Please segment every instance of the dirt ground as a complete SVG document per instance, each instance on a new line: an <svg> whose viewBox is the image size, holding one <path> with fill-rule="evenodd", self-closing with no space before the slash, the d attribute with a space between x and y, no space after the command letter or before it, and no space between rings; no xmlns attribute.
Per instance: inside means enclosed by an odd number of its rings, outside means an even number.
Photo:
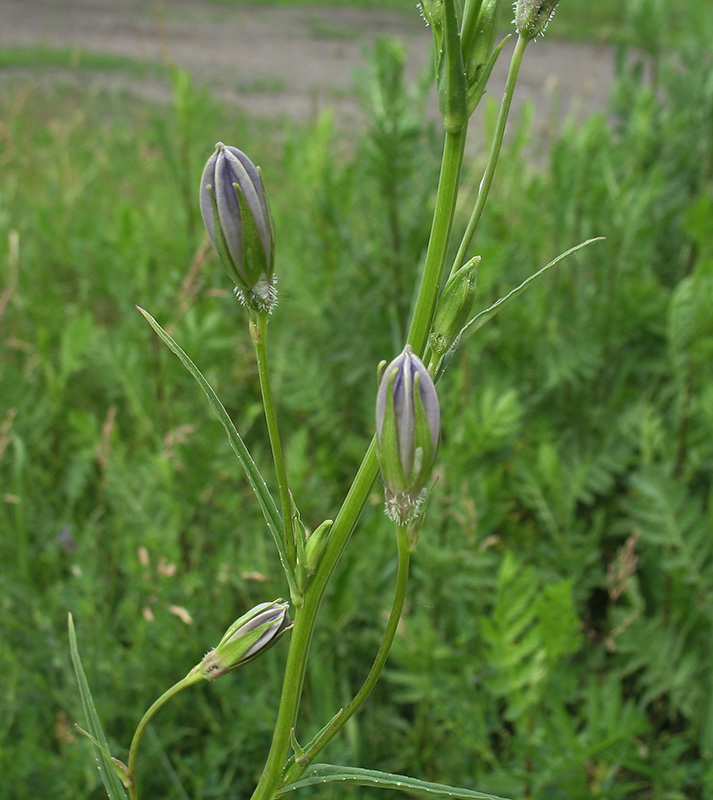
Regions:
<svg viewBox="0 0 713 800"><path fill-rule="evenodd" d="M430 32L415 9L411 14L341 8L297 9L274 8L257 2L254 7L238 7L195 0L0 0L0 48L39 45L70 48L127 56L138 60L168 62L189 69L199 82L209 83L218 97L256 114L304 119L326 105L333 106L341 123L349 125L358 117L350 91L354 83L354 69L364 64L364 50L383 34L401 38L409 52L409 72L414 76L430 62ZM613 78L613 56L607 48L545 38L528 47L513 108L525 100L535 100L535 126L604 108ZM107 71L81 75L83 80L128 89L145 98L165 101L169 89L160 80ZM504 84L508 61L506 50L495 69L490 91L499 94ZM71 73L48 69L43 78L79 79Z"/></svg>

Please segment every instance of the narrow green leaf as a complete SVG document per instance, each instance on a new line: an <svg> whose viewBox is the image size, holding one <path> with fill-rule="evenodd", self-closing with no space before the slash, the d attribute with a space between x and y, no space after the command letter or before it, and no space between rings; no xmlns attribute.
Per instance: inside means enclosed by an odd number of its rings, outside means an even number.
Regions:
<svg viewBox="0 0 713 800"><path fill-rule="evenodd" d="M438 367L436 380L440 379L448 366L452 358L464 340L471 336L498 313L513 299L522 293L536 280L561 261L570 255L597 241L602 241L606 237L597 237L585 241L571 248L558 256L538 271L529 277L521 284L489 307L480 312L465 325L449 350L444 356Z"/></svg>
<svg viewBox="0 0 713 800"><path fill-rule="evenodd" d="M279 790L276 796L283 796L294 790L319 784L332 782L349 783L366 786L372 786L409 792L419 792L439 797L460 798L464 800L508 800L498 796L458 787L424 781L401 775L386 773L375 770L337 766L325 764L316 764L306 771L301 779Z"/></svg>
<svg viewBox="0 0 713 800"><path fill-rule="evenodd" d="M75 630L71 614L68 614L68 625L71 656L80 692L81 699L98 768L101 778L110 800L126 800L127 796L116 770L117 766L112 761L107 741L99 720L86 677L81 662L78 650Z"/></svg>
<svg viewBox="0 0 713 800"><path fill-rule="evenodd" d="M210 405L225 430L231 447L237 456L255 493L268 526L275 542L281 560L290 581L291 575L288 565L287 557L281 535L282 523L280 513L264 479L221 401L198 368L175 341L148 312L137 306L137 308L160 338L181 361L199 385L207 397Z"/></svg>
<svg viewBox="0 0 713 800"><path fill-rule="evenodd" d="M112 757L108 750L104 748L100 742L86 730L75 724L75 729L82 735L88 738L93 744L111 764L124 787L128 789L130 785L127 768L125 764L118 759Z"/></svg>
<svg viewBox="0 0 713 800"><path fill-rule="evenodd" d="M595 242L604 240L605 237L597 237L585 241L571 248L558 256L538 271L529 277L521 284L489 307L478 313L463 329L461 333L461 339L469 337L482 327L485 323L489 321L513 299L522 293L537 279L568 256Z"/></svg>

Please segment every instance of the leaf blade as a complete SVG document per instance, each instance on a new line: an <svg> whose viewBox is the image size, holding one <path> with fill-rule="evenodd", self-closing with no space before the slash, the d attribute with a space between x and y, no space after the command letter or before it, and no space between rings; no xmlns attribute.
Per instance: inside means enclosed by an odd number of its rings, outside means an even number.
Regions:
<svg viewBox="0 0 713 800"><path fill-rule="evenodd" d="M453 798L460 800L509 800L498 796L473 790L420 780L406 776L367 769L337 766L326 764L317 764L309 768L304 776L294 783L282 788L276 796L281 797L294 790L322 783L337 782L384 788L410 792L416 791L433 796Z"/></svg>
<svg viewBox="0 0 713 800"><path fill-rule="evenodd" d="M112 763L108 743L100 723L79 654L75 630L72 615L68 614L68 625L71 656L80 692L80 696L86 719L99 773L110 800L126 800L127 796L121 781L116 771L116 765Z"/></svg>
<svg viewBox="0 0 713 800"><path fill-rule="evenodd" d="M272 535L282 562L288 574L290 574L286 553L281 534L282 528L282 519L276 503L263 477L228 413L214 390L194 363L177 343L147 311L137 305L137 310L141 313L158 336L179 359L199 385L205 394L212 409L224 428L231 448L238 458L260 505L264 517Z"/></svg>
<svg viewBox="0 0 713 800"><path fill-rule="evenodd" d="M532 283L568 256L595 242L604 240L605 237L596 237L582 242L562 253L539 270L533 274L503 297L487 308L480 312L471 320L466 325L461 332L461 338L471 336L493 317L513 299L523 292Z"/></svg>

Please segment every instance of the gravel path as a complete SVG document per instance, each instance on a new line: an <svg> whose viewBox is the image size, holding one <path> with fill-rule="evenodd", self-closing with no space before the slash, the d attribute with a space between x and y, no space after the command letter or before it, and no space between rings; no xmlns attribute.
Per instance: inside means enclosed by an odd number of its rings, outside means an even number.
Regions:
<svg viewBox="0 0 713 800"><path fill-rule="evenodd" d="M357 113L350 95L355 69L364 63L364 50L383 34L401 37L409 52L409 72L415 75L430 62L430 33L416 11L410 14L340 8L284 9L257 5L251 8L184 0L0 0L0 48L23 46L77 47L83 50L127 56L138 60L174 63L190 70L198 81L209 83L217 96L255 114L304 119L326 105L334 106L342 123L351 124ZM528 47L515 100L515 110L523 100L532 99L536 104L536 125L547 126L556 107L560 119L604 108L613 78L613 57L607 48L544 38ZM88 80L129 89L138 95L159 101L168 97L168 87L160 80L108 71L93 73ZM491 92L501 92L509 59L504 52L491 80ZM50 79L58 70L47 70L45 78ZM64 78L73 79L69 70Z"/></svg>

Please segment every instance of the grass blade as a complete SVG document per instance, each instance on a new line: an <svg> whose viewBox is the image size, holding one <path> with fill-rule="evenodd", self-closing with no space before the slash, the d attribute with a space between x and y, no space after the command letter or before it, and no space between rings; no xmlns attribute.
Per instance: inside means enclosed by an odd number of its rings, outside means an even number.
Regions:
<svg viewBox="0 0 713 800"><path fill-rule="evenodd" d="M126 800L127 796L121 781L117 773L117 765L112 762L107 741L99 720L86 677L81 662L78 650L75 630L71 614L68 614L68 625L71 656L80 692L81 699L97 764L102 781L111 800Z"/></svg>
<svg viewBox="0 0 713 800"><path fill-rule="evenodd" d="M412 793L417 792L437 797L455 798L465 800L508 800L498 796L458 787L454 787L443 784L429 782L401 775L366 769L337 766L325 764L318 764L311 767L300 780L281 789L277 796L282 796L294 790L323 783L336 782L391 789Z"/></svg>

